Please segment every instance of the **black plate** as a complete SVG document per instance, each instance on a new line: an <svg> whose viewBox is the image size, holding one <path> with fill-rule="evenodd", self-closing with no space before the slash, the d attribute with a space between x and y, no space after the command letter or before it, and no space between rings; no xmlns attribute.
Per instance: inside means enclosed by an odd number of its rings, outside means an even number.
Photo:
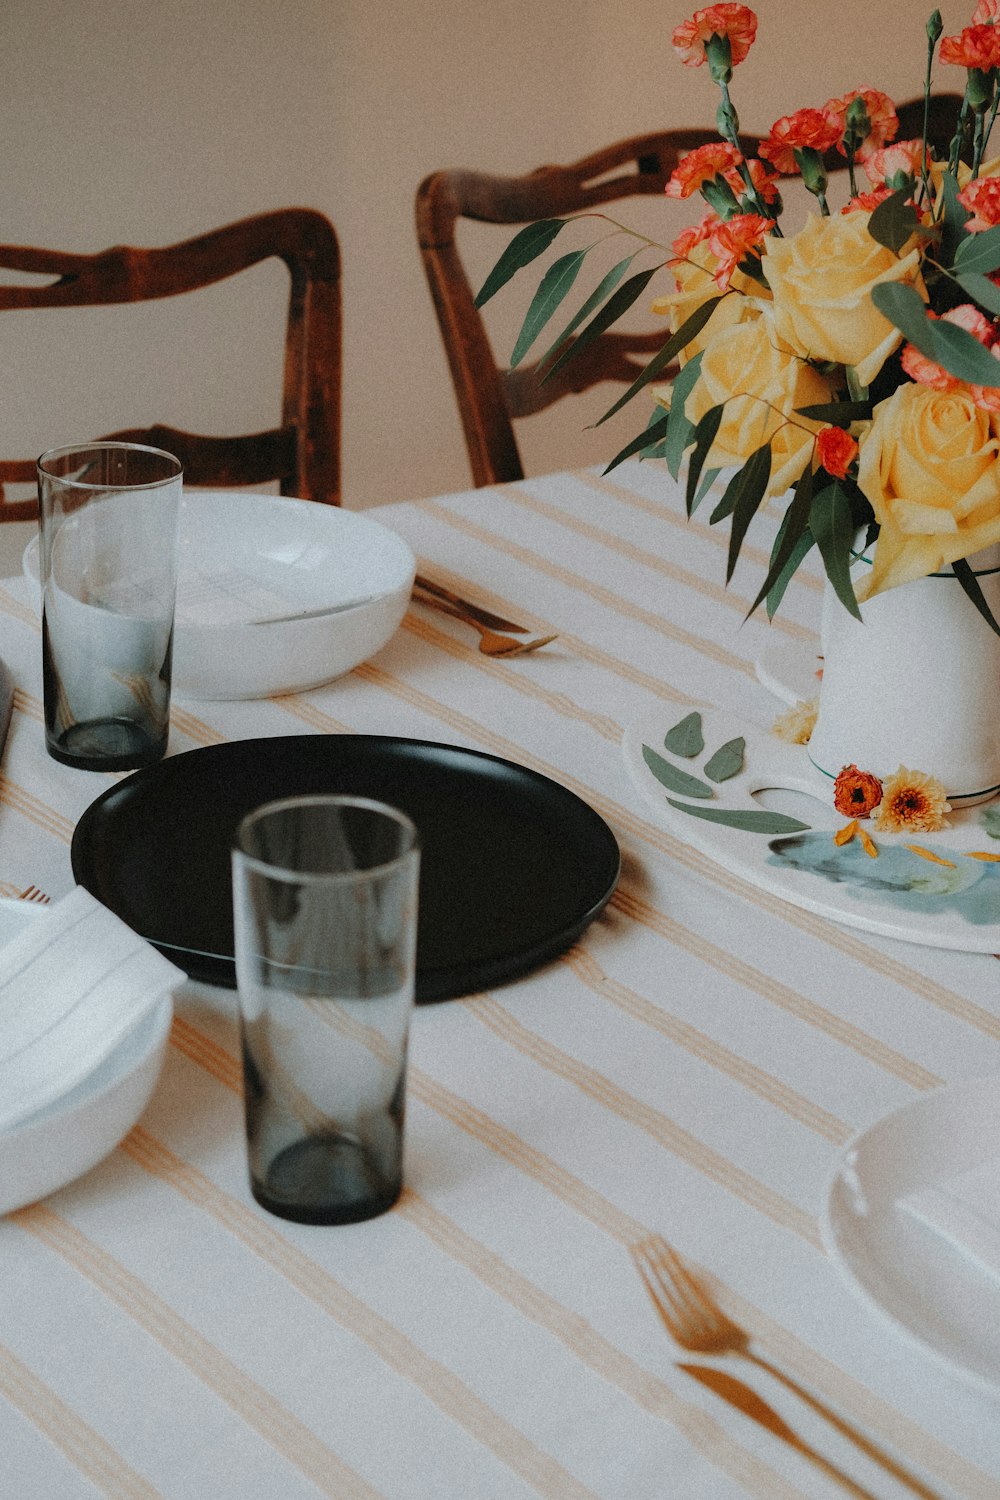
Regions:
<svg viewBox="0 0 1000 1500"><path fill-rule="evenodd" d="M380 736L308 735L238 741L181 753L133 775L99 797L82 815L72 841L74 879L195 979L235 988L229 846L243 814L274 798L320 792L360 794L388 802L409 814L419 830L422 848L416 991L418 1002L453 998L519 976L566 949L602 909L614 890L621 864L617 842L605 822L579 798L550 779L503 759L449 745Z"/></svg>

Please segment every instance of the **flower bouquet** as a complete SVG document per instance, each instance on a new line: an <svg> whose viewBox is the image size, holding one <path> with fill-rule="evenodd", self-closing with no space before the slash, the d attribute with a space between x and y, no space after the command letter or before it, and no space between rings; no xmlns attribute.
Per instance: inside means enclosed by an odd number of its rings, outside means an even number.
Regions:
<svg viewBox="0 0 1000 1500"><path fill-rule="evenodd" d="M652 306L670 322L663 346L602 421L645 389L653 411L642 432L612 460L609 470L629 456L664 458L675 480L685 465L689 515L721 474L724 487L709 520L730 522L727 582L755 514L769 497L782 497L783 512L765 577L751 607L774 613L796 568L815 545L834 593L848 611L860 619L858 601L950 567L983 619L1000 631L969 558L1000 541L1000 161L987 160L987 145L1000 100L1000 0L980 0L969 27L946 37L939 11L928 20L924 137L898 142L896 110L886 94L864 87L777 120L751 160L744 155L729 85L756 37L757 16L743 3L713 3L676 28L672 42L684 65L706 66L722 94L716 119L720 138L685 155L666 186L669 198L703 198L704 212L667 250L637 235L638 247L606 273L542 361L551 373L619 319L662 270L673 282ZM592 246L560 256L546 271L527 312L511 363L521 359L572 288ZM516 273L544 253L567 224L588 216L606 219L615 235L634 233L603 215L581 215L531 224L513 239L478 296L480 307ZM964 70L964 93L956 131L945 156L933 154L926 127L935 62ZM800 174L817 208L795 232L783 231L779 179ZM835 149L845 157L848 201L832 212L824 160ZM851 576L859 532L874 551L860 586ZM668 387L655 382L675 360L681 369ZM652 268L632 265L652 250L660 257Z"/></svg>

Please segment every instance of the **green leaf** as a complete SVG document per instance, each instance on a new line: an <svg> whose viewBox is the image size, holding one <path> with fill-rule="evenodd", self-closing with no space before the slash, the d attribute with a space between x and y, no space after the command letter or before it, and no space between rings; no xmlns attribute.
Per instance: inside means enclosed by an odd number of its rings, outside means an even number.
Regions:
<svg viewBox="0 0 1000 1500"><path fill-rule="evenodd" d="M475 307L480 308L507 283L516 272L544 253L568 219L547 219L525 226L511 241L490 273L475 300Z"/></svg>
<svg viewBox="0 0 1000 1500"><path fill-rule="evenodd" d="M702 356L700 352L685 364L672 384L669 426L666 447L666 458L668 470L674 479L678 480L684 453L693 440L694 426L685 413L687 398L699 378Z"/></svg>
<svg viewBox="0 0 1000 1500"><path fill-rule="evenodd" d="M907 200L913 195L911 187L905 187L895 192L876 207L870 217L867 228L872 238L893 252L897 254L920 225L919 215Z"/></svg>
<svg viewBox="0 0 1000 1500"><path fill-rule="evenodd" d="M594 290L569 321L558 337L541 357L540 364L544 366L562 347L581 324L598 308L617 286L625 272L639 253L638 249L619 262L608 271Z"/></svg>
<svg viewBox="0 0 1000 1500"><path fill-rule="evenodd" d="M942 264L950 266L954 263L965 240L965 231L964 226L969 216L968 212L958 199L959 185L953 173L945 172L943 176L942 197L943 209L940 221L941 229L941 239L939 255Z"/></svg>
<svg viewBox="0 0 1000 1500"><path fill-rule="evenodd" d="M973 301L992 314L1000 314L1000 288L986 276L979 273L964 270L957 274L957 280ZM1000 377L996 383L1000 384Z"/></svg>
<svg viewBox="0 0 1000 1500"><path fill-rule="evenodd" d="M602 473L606 475L628 458L638 453L644 453L667 436L670 415L664 412L650 423L645 430L627 444L611 461Z"/></svg>
<svg viewBox="0 0 1000 1500"><path fill-rule="evenodd" d="M769 443L763 445L753 453L733 483L740 482L734 501L727 562L726 583L731 580L747 530L765 495L770 475L772 457Z"/></svg>
<svg viewBox="0 0 1000 1500"><path fill-rule="evenodd" d="M994 617L987 602L974 572L965 558L952 562L952 569L961 586L975 607L993 631L1000 636L1000 625Z"/></svg>
<svg viewBox="0 0 1000 1500"><path fill-rule="evenodd" d="M972 272L986 274L1000 268L1000 224L987 230L972 234L967 233L959 244L954 257L954 269L963 273Z"/></svg>
<svg viewBox="0 0 1000 1500"><path fill-rule="evenodd" d="M808 528L799 536L786 563L779 573L771 587L767 590L766 609L769 620L776 614L791 579L808 553L815 544L815 540Z"/></svg>
<svg viewBox="0 0 1000 1500"><path fill-rule="evenodd" d="M510 367L515 368L522 360L530 347L571 289L586 256L593 245L559 258L546 271L529 306L510 361Z"/></svg>
<svg viewBox="0 0 1000 1500"><path fill-rule="evenodd" d="M897 283L883 283L874 288L871 295L875 305L925 356L935 361L958 379L974 384L991 385L996 381L997 365L989 351L973 336L960 327L941 320L933 321L927 317L923 301L914 289Z"/></svg>
<svg viewBox="0 0 1000 1500"><path fill-rule="evenodd" d="M855 529L848 496L839 483L835 482L815 496L810 507L809 527L822 556L827 576L839 600L856 619L862 619L850 577L851 550Z"/></svg>
<svg viewBox="0 0 1000 1500"><path fill-rule="evenodd" d="M670 729L664 739L664 748L685 758L691 758L700 754L704 748L701 713L695 711L685 717Z"/></svg>
<svg viewBox="0 0 1000 1500"><path fill-rule="evenodd" d="M686 490L686 507L688 516L692 516L701 472L721 422L725 403L720 403L707 411L694 428L694 449L689 462Z"/></svg>
<svg viewBox="0 0 1000 1500"><path fill-rule="evenodd" d="M847 428L852 422L870 419L872 412L871 402L862 401L856 402L848 401L840 401L796 408L794 413L808 419L843 428Z"/></svg>
<svg viewBox="0 0 1000 1500"><path fill-rule="evenodd" d="M659 374L686 346L703 327L722 298L721 294L707 300L692 314L647 365L629 388L594 425L598 426L612 416L640 390Z"/></svg>
<svg viewBox="0 0 1000 1500"><path fill-rule="evenodd" d="M745 758L745 739L740 736L727 742L716 751L705 765L704 770L706 776L715 783L721 783L740 773L743 769Z"/></svg>
<svg viewBox="0 0 1000 1500"><path fill-rule="evenodd" d="M668 796L667 802L672 807L708 821L759 834L772 835L788 834L809 830L809 825L786 815L764 811L744 810L728 810L721 808L711 808L682 803Z"/></svg>
<svg viewBox="0 0 1000 1500"><path fill-rule="evenodd" d="M666 788L683 796L690 796L703 799L713 798L715 794L708 784L672 765L649 746L643 745L642 750L646 765L657 780Z"/></svg>
<svg viewBox="0 0 1000 1500"><path fill-rule="evenodd" d="M575 355L588 346L614 323L639 297L659 267L655 266L632 276L618 288L600 310L582 330L569 347L564 350L545 373L543 383L552 376Z"/></svg>

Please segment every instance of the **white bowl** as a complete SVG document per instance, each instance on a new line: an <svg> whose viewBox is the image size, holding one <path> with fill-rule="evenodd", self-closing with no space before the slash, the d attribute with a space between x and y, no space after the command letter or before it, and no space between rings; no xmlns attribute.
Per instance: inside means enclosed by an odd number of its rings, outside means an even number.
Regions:
<svg viewBox="0 0 1000 1500"><path fill-rule="evenodd" d="M142 1114L151 1097L162 1069L173 1013L172 996L165 994L92 1074L58 1100L16 1126L0 1132L0 1214L5 1214L50 1194L88 1171L116 1147ZM26 922L45 918L45 907L31 903L0 900L0 943L10 941Z"/></svg>
<svg viewBox="0 0 1000 1500"><path fill-rule="evenodd" d="M190 490L182 498L172 686L178 695L198 699L247 699L305 690L341 676L383 648L404 618L417 565L411 548L401 537L362 513L290 498L245 492ZM37 538L24 552L24 570L37 583L39 575Z"/></svg>

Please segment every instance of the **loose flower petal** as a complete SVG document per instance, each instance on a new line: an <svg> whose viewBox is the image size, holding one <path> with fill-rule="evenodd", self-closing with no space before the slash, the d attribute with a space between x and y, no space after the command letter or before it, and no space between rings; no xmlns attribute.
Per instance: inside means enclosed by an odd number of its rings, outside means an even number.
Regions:
<svg viewBox="0 0 1000 1500"><path fill-rule="evenodd" d="M858 835L865 853L870 857L875 858L878 856L878 848L866 830L859 826L858 829Z"/></svg>
<svg viewBox="0 0 1000 1500"><path fill-rule="evenodd" d="M993 862L1000 863L1000 854L978 851L968 851L966 857L985 862Z"/></svg>
<svg viewBox="0 0 1000 1500"><path fill-rule="evenodd" d="M949 868L955 868L955 862L937 855L927 849L915 844L908 843L904 846L915 854L924 859L939 865Z"/></svg>
<svg viewBox="0 0 1000 1500"><path fill-rule="evenodd" d="M838 847L843 846L848 843L853 839L859 828L858 820L854 819L834 834L834 842Z"/></svg>
<svg viewBox="0 0 1000 1500"><path fill-rule="evenodd" d="M804 744L808 742L814 728L818 714L818 699L798 701L777 718L772 726L772 732L779 738L791 744Z"/></svg>

